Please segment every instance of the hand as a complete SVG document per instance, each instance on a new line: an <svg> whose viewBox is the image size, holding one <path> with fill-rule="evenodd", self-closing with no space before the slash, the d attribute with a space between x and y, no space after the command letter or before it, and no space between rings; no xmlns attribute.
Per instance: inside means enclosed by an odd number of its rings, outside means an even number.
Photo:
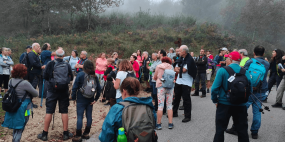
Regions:
<svg viewBox="0 0 285 142"><path fill-rule="evenodd" d="M115 84L115 81L113 77L113 82L112 80L113 84Z"/></svg>
<svg viewBox="0 0 285 142"><path fill-rule="evenodd" d="M5 63L6 63L6 61L2 61Z"/></svg>
<svg viewBox="0 0 285 142"><path fill-rule="evenodd" d="M282 72L285 72L285 69L281 69Z"/></svg>
<svg viewBox="0 0 285 142"><path fill-rule="evenodd" d="M149 62L151 61L147 61L147 64L151 63Z"/></svg>
<svg viewBox="0 0 285 142"><path fill-rule="evenodd" d="M78 65L78 63L76 63L75 68L79 68Z"/></svg>
<svg viewBox="0 0 285 142"><path fill-rule="evenodd" d="M283 56L282 59L285 60L285 56Z"/></svg>
<svg viewBox="0 0 285 142"><path fill-rule="evenodd" d="M215 104L217 109L218 106L218 103Z"/></svg>
<svg viewBox="0 0 285 142"><path fill-rule="evenodd" d="M45 69L45 65L41 67L41 69Z"/></svg>
<svg viewBox="0 0 285 142"><path fill-rule="evenodd" d="M92 101L90 105L92 105L96 103L96 101L93 101L93 103Z"/></svg>

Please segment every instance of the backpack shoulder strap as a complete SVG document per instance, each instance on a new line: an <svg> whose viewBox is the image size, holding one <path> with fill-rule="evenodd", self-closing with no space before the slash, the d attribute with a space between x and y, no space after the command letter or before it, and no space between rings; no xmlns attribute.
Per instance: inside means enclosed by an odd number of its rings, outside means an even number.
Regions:
<svg viewBox="0 0 285 142"><path fill-rule="evenodd" d="M20 80L14 87L15 88L24 80ZM12 81L11 79L11 83L12 85Z"/></svg>
<svg viewBox="0 0 285 142"><path fill-rule="evenodd" d="M243 68L240 69L240 74L245 75L246 74L246 70Z"/></svg>
<svg viewBox="0 0 285 142"><path fill-rule="evenodd" d="M227 66L223 68L228 72L230 76L235 74L236 73L230 66Z"/></svg>

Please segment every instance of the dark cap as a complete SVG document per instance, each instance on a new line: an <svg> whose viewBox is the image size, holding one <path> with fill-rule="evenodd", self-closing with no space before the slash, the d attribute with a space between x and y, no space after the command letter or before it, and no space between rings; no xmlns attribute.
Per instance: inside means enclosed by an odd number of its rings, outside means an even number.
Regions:
<svg viewBox="0 0 285 142"><path fill-rule="evenodd" d="M31 48L33 47L29 45L26 47L26 49Z"/></svg>

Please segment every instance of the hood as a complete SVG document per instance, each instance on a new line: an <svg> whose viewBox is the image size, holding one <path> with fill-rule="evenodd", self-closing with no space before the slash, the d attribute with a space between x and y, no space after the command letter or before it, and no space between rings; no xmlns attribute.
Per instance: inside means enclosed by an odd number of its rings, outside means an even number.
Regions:
<svg viewBox="0 0 285 142"><path fill-rule="evenodd" d="M172 67L173 66L167 63L163 63L159 65L156 67L166 70L164 69L170 68L171 70Z"/></svg>
<svg viewBox="0 0 285 142"><path fill-rule="evenodd" d="M135 103L147 105L153 108L154 110L154 107L152 103L152 97L139 97L141 98L137 97L128 97L124 99L124 102L134 102Z"/></svg>

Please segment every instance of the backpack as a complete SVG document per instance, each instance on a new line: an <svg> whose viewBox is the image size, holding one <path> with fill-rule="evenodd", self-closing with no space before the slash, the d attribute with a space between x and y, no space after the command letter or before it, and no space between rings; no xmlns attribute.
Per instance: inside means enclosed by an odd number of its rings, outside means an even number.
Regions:
<svg viewBox="0 0 285 142"><path fill-rule="evenodd" d="M260 87L262 83L266 73L266 69L263 64L262 64L258 61L256 59L252 59L252 63L250 65L248 69L249 73L251 76L252 83L252 87Z"/></svg>
<svg viewBox="0 0 285 142"><path fill-rule="evenodd" d="M17 111L22 104L22 103L26 98L28 93L25 94L23 98L19 101L19 99L18 99L16 90L17 86L24 80L19 81L15 86L12 86L12 79L9 86L10 87L8 91L5 94L2 101L2 109L7 112L17 112Z"/></svg>
<svg viewBox="0 0 285 142"><path fill-rule="evenodd" d="M146 105L133 103L127 102L120 102L119 104L123 105L124 107L123 111L122 112L122 126L125 130L127 134L127 141L132 142L138 137L140 142L157 142L157 137L155 133L155 131L156 125L155 127L156 121L153 112L152 108Z"/></svg>
<svg viewBox="0 0 285 142"><path fill-rule="evenodd" d="M84 78L84 82L81 88L80 89L80 90L82 94L85 98L92 98L93 96L93 99L96 91L97 84L96 83L96 77L91 76L85 73Z"/></svg>
<svg viewBox="0 0 285 142"><path fill-rule="evenodd" d="M175 83L174 85L175 75L176 73L171 69L165 69L164 74L163 74L161 79L160 79L162 83L162 87L165 88L170 89L174 88Z"/></svg>
<svg viewBox="0 0 285 142"><path fill-rule="evenodd" d="M223 89L225 90L228 101L233 104L239 104L246 103L251 93L250 83L247 78L245 74L246 74L246 70L243 68L240 69L240 73L235 73L235 72L231 67L227 66L223 68L229 73L230 76L228 80L228 87L227 89Z"/></svg>
<svg viewBox="0 0 285 142"><path fill-rule="evenodd" d="M23 53L25 54L23 58L20 63L26 65L24 66L28 67L28 53Z"/></svg>
<svg viewBox="0 0 285 142"><path fill-rule="evenodd" d="M127 73L126 78L131 77L137 78L136 77L136 76L132 71L131 73L127 71Z"/></svg>
<svg viewBox="0 0 285 142"><path fill-rule="evenodd" d="M70 79L68 73L67 74L68 70L68 64L65 62L59 62L55 60L54 59L55 65L54 63L53 79L52 83L53 87L56 91L62 91L66 89L68 89L68 84L70 83Z"/></svg>

